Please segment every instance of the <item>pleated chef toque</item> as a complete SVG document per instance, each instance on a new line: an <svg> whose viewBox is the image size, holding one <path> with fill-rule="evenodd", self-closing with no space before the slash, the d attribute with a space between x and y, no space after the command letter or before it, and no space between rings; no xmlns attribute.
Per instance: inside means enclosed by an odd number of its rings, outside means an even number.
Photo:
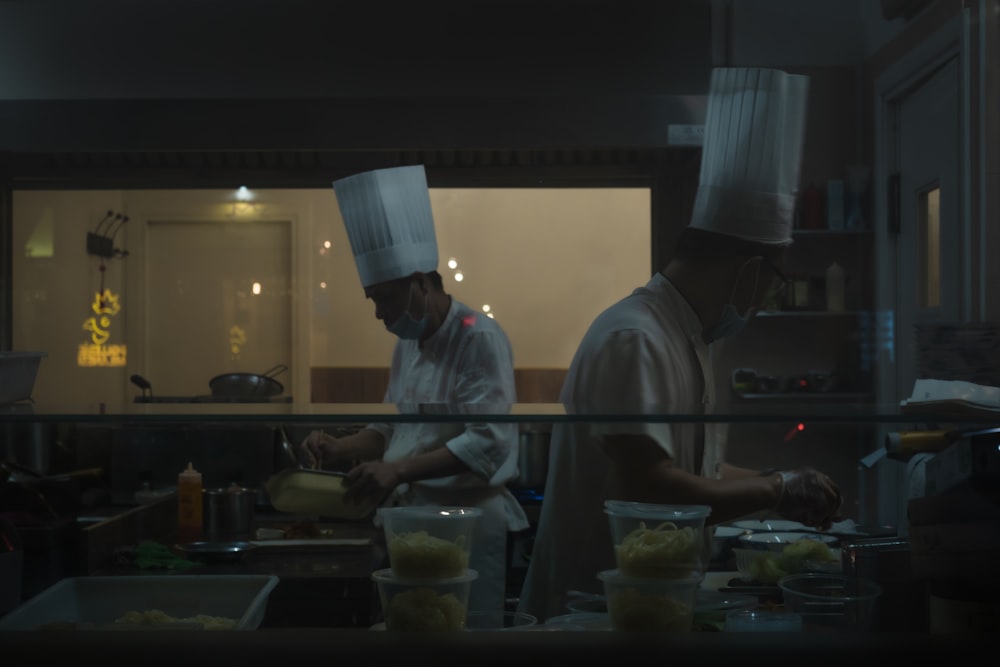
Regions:
<svg viewBox="0 0 1000 667"><path fill-rule="evenodd" d="M424 167L419 165L375 170L346 177L332 182L363 288L407 276L415 272L426 273L437 269L438 253L434 224Z"/></svg>
<svg viewBox="0 0 1000 667"><path fill-rule="evenodd" d="M699 185L690 226L762 243L787 244L792 242L792 227L804 135L809 80L807 76L790 74L774 69L746 68L716 68L712 72L708 97Z"/></svg>

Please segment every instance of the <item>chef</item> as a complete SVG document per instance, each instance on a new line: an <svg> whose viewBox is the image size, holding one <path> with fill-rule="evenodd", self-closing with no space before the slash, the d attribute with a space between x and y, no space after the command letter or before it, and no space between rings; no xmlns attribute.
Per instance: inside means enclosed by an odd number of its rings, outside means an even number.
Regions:
<svg viewBox="0 0 1000 667"><path fill-rule="evenodd" d="M517 475L518 424L472 421L472 414L505 414L516 400L512 348L504 331L496 321L461 303L445 292L438 268L438 253L432 210L423 165L369 171L334 181L333 186L365 295L375 306L375 316L398 338L391 359L389 383L383 400L404 411L470 414L470 421L428 421L370 424L354 434L339 438L315 430L300 444L310 461L361 460L347 475L345 499L375 498L385 505L479 506L483 511L474 534L469 566L479 573L470 590L469 609L498 612L504 609L507 533L529 527L524 511L505 485Z"/></svg>
<svg viewBox="0 0 1000 667"><path fill-rule="evenodd" d="M711 72L700 177L691 223L681 234L672 259L644 285L597 316L585 334L570 365L560 399L570 414L710 414L715 404L711 343L737 333L785 281L780 269L789 243L803 137L809 78L768 69L724 68ZM596 573L615 566L608 517L602 510L606 499L668 504L709 505L709 524L764 511L826 529L839 511L840 492L833 480L812 468L764 473L738 468L725 463L725 425L701 422L627 422L575 420L554 424L546 485L533 552L518 608L543 619L566 612L567 591L603 593Z"/></svg>

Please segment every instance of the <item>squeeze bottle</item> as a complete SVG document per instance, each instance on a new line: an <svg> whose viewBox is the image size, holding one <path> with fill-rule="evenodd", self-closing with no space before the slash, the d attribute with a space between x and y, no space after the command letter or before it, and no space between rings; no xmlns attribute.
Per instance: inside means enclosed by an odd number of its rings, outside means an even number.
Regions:
<svg viewBox="0 0 1000 667"><path fill-rule="evenodd" d="M193 463L189 462L187 468L178 475L177 493L178 509L178 542L184 544L203 540L203 487L202 474L193 468Z"/></svg>

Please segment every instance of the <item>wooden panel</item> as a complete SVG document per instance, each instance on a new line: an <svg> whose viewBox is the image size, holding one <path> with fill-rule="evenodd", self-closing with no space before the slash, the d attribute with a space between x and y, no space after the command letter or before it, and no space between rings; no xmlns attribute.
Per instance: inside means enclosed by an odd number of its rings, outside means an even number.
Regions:
<svg viewBox="0 0 1000 667"><path fill-rule="evenodd" d="M382 401L388 382L389 368L369 367L316 367L311 369L311 386L310 399L312 403L378 403ZM515 369L515 384L519 403L558 403L559 394L567 369Z"/></svg>
<svg viewBox="0 0 1000 667"><path fill-rule="evenodd" d="M567 369L515 369L515 384L518 403L559 403L559 394L567 372Z"/></svg>
<svg viewBox="0 0 1000 667"><path fill-rule="evenodd" d="M387 367L317 367L311 369L311 385L310 400L314 403L381 403L388 385L389 371Z"/></svg>

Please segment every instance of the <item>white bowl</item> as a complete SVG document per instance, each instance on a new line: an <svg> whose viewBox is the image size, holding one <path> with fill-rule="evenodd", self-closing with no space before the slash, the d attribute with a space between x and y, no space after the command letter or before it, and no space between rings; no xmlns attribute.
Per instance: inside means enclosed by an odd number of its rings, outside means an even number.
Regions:
<svg viewBox="0 0 1000 667"><path fill-rule="evenodd" d="M732 526L739 529L757 532L782 532L801 531L816 532L815 528L806 525L795 521L776 519L766 519L764 520L745 520L733 522Z"/></svg>
<svg viewBox="0 0 1000 667"><path fill-rule="evenodd" d="M737 544L737 538L748 531L734 526L727 526L721 525L714 527L712 534L711 543L710 561L714 562L721 561L728 561L732 555L732 550Z"/></svg>
<svg viewBox="0 0 1000 667"><path fill-rule="evenodd" d="M738 537L739 546L742 548L779 553L783 551L787 545L800 540L814 540L822 542L832 549L838 545L839 541L835 536L818 533L780 532L765 532L745 534Z"/></svg>

